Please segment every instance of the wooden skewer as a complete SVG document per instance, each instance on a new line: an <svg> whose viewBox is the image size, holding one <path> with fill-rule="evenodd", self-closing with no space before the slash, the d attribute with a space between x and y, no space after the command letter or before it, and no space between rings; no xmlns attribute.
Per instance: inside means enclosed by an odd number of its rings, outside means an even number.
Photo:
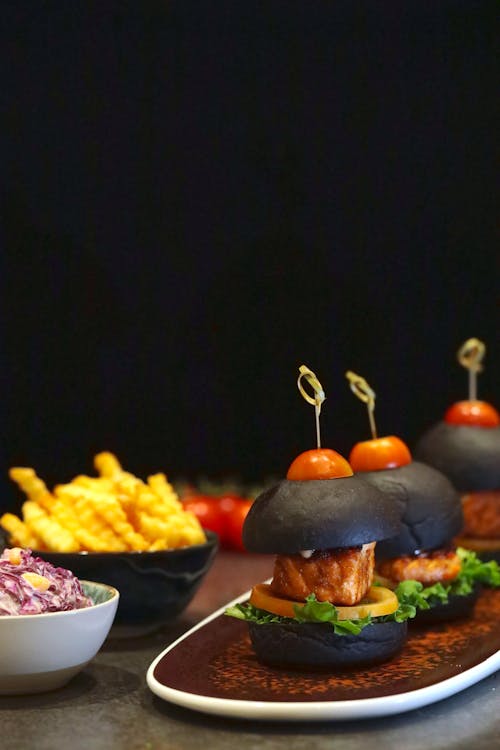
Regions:
<svg viewBox="0 0 500 750"><path fill-rule="evenodd" d="M476 338L470 338L464 342L457 352L457 358L460 364L468 370L469 400L477 400L477 374L483 370L482 361L484 357L486 350L485 344L480 340Z"/></svg>
<svg viewBox="0 0 500 750"><path fill-rule="evenodd" d="M347 371L345 374L350 383L350 387L354 394L362 401L367 404L368 416L372 435L372 439L377 439L377 432L374 414L376 394L363 377L351 371Z"/></svg>
<svg viewBox="0 0 500 750"><path fill-rule="evenodd" d="M321 384L316 375L305 365L299 366L299 376L297 381L297 385L300 393L307 402L315 407L316 436L317 444L317 448L321 448L321 442L319 418L322 404L326 397L325 393ZM315 396L311 396L304 388L302 381L304 378L312 388Z"/></svg>

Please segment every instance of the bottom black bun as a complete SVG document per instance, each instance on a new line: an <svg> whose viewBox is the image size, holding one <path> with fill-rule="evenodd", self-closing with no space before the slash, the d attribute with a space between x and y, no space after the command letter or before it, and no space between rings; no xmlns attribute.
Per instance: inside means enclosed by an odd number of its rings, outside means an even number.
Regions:
<svg viewBox="0 0 500 750"><path fill-rule="evenodd" d="M426 610L418 610L416 616L409 621L412 627L423 625L425 626L457 620L471 616L482 586L476 585L473 591L467 595L450 595L447 603L440 603L433 606Z"/></svg>
<svg viewBox="0 0 500 750"><path fill-rule="evenodd" d="M500 549L495 549L490 551L486 550L476 551L476 554L479 559L484 562L495 561L500 565Z"/></svg>
<svg viewBox="0 0 500 750"><path fill-rule="evenodd" d="M266 665L321 669L343 668L380 663L389 659L401 650L407 637L407 621L400 623L394 622L372 623L364 628L358 635L336 635L332 626L326 623L293 623L289 624L273 623L260 624L248 623L250 636L258 660Z"/></svg>

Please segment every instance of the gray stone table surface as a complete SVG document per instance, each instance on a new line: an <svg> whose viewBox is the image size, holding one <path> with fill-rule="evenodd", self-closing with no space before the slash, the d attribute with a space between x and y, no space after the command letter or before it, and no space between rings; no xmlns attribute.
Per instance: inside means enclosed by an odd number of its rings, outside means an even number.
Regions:
<svg viewBox="0 0 500 750"><path fill-rule="evenodd" d="M218 553L213 566L184 615L171 626L148 636L133 639L109 638L91 664L65 687L56 691L36 696L0 696L0 748L10 750L192 750L216 748L231 750L237 747L247 750L301 750L305 748L345 750L393 750L493 750L500 747L500 679L497 673L452 697L421 709L390 717L345 722L289 723L244 721L211 716L182 709L157 698L146 686L146 671L153 659L175 638L209 613L271 574L273 560L264 556L253 556L222 551Z"/></svg>

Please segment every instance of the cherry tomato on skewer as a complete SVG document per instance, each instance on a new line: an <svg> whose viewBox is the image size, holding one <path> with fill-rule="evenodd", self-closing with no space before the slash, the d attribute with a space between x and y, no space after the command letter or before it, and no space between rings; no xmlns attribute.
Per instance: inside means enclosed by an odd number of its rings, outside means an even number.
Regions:
<svg viewBox="0 0 500 750"><path fill-rule="evenodd" d="M304 451L296 457L290 466L287 473L287 479L292 480L307 480L336 478L352 476L353 472L347 460L337 452L331 449L323 448L318 448Z"/></svg>
<svg viewBox="0 0 500 750"><path fill-rule="evenodd" d="M496 409L490 404L484 401L474 400L464 400L455 403L450 406L446 412L444 419L448 424L484 427L497 427L500 423L500 415Z"/></svg>
<svg viewBox="0 0 500 750"><path fill-rule="evenodd" d="M407 446L401 439L396 436L387 436L359 442L353 446L349 457L349 461L354 471L372 471L395 468L409 464L412 460L411 454Z"/></svg>

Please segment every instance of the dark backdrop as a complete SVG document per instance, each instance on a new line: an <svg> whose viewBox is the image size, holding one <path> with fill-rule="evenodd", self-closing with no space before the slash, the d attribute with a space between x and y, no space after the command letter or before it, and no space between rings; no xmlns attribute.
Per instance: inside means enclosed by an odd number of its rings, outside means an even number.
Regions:
<svg viewBox="0 0 500 750"><path fill-rule="evenodd" d="M315 370L328 393L322 417L323 443L347 454L354 441L369 437L365 408L350 393L343 373L349 368L362 373L376 390L379 432L403 435L409 443L453 401L467 396L467 376L454 359L458 346L471 335L485 339L489 351L478 391L483 398L499 403L498 260L496 249L496 108L498 28L496 3L482 1L214 2L18 1L2 3L2 88L6 114L2 136L3 346L2 505L11 507L17 498L5 475L11 464L33 465L50 484L92 469L91 458L100 449L114 450L129 469L143 474L163 468L171 478L234 475L253 482L268 474L283 474L296 453L315 445L313 409L300 398L295 382L301 362Z"/></svg>

